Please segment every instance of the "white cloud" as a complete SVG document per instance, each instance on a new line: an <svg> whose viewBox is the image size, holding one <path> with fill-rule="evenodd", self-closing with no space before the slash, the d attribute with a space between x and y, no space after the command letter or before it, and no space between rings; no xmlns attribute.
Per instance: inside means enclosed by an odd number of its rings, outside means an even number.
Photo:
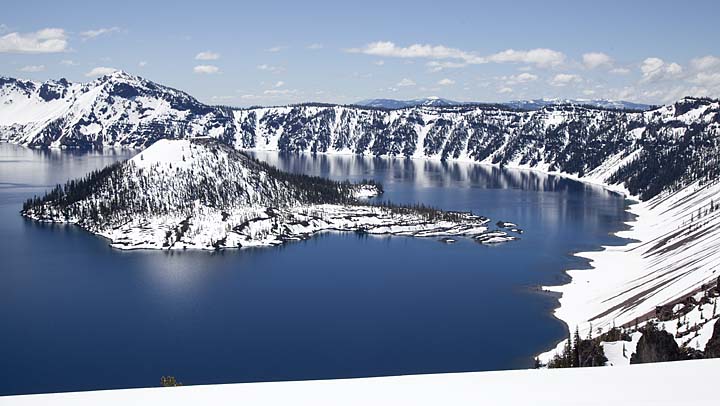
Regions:
<svg viewBox="0 0 720 406"><path fill-rule="evenodd" d="M84 75L87 77L94 77L108 75L113 73L117 71L117 69L109 67L96 67L91 70Z"/></svg>
<svg viewBox="0 0 720 406"><path fill-rule="evenodd" d="M505 76L498 78L503 81L508 85L512 85L526 83L537 80L538 76L534 74L526 72L515 75Z"/></svg>
<svg viewBox="0 0 720 406"><path fill-rule="evenodd" d="M45 65L28 65L19 69L19 71L24 72L41 72L45 70Z"/></svg>
<svg viewBox="0 0 720 406"><path fill-rule="evenodd" d="M711 96L716 97L720 96L720 58L710 55L692 59L690 63L692 74L688 77L688 81L695 85L687 94L698 96Z"/></svg>
<svg viewBox="0 0 720 406"><path fill-rule="evenodd" d="M284 49L286 48L282 46L273 46L275 47L268 48L264 51L274 53L279 52Z"/></svg>
<svg viewBox="0 0 720 406"><path fill-rule="evenodd" d="M591 96L595 94L596 92L595 90L589 89L584 89L582 93L587 96Z"/></svg>
<svg viewBox="0 0 720 406"><path fill-rule="evenodd" d="M364 47L360 48L353 48L346 50L349 52L386 57L409 58L449 59L461 59L469 63L485 63L486 61L472 53L440 45L414 44L407 47L400 47L389 41L379 41L368 44Z"/></svg>
<svg viewBox="0 0 720 406"><path fill-rule="evenodd" d="M705 72L700 72L695 75L690 81L693 83L706 87L716 87L716 86L720 87L720 71L718 72L711 72L713 73Z"/></svg>
<svg viewBox="0 0 720 406"><path fill-rule="evenodd" d="M454 85L456 82L454 80L447 78L443 78L437 82L438 85L445 86Z"/></svg>
<svg viewBox="0 0 720 406"><path fill-rule="evenodd" d="M220 58L220 54L210 51L202 51L204 52L200 52L195 56L194 60L217 60Z"/></svg>
<svg viewBox="0 0 720 406"><path fill-rule="evenodd" d="M314 43L307 46L307 49L314 50L318 50L323 48L325 47L321 44L317 43Z"/></svg>
<svg viewBox="0 0 720 406"><path fill-rule="evenodd" d="M554 67L562 64L565 60L565 55L559 51L543 48L536 48L538 49L526 50L519 50L509 49L492 55L488 57L489 61L500 63L522 63L533 64L539 67Z"/></svg>
<svg viewBox="0 0 720 406"><path fill-rule="evenodd" d="M720 58L710 55L708 55L703 57L697 58L691 60L691 65L694 69L702 71L718 67L720 69Z"/></svg>
<svg viewBox="0 0 720 406"><path fill-rule="evenodd" d="M67 60L62 60L61 59L60 64L68 66L74 66L78 64L72 60L65 59Z"/></svg>
<svg viewBox="0 0 720 406"><path fill-rule="evenodd" d="M408 78L403 78L401 81L396 84L396 86L404 87L415 86L416 84L414 81Z"/></svg>
<svg viewBox="0 0 720 406"><path fill-rule="evenodd" d="M678 63L668 63L657 57L651 57L644 60L640 68L643 77L642 81L647 82L671 78L675 77L682 73L683 69Z"/></svg>
<svg viewBox="0 0 720 406"><path fill-rule="evenodd" d="M461 62L439 61L430 61L425 65L429 67L431 72L439 72L445 69L453 69L466 67L468 63Z"/></svg>
<svg viewBox="0 0 720 406"><path fill-rule="evenodd" d="M373 77L372 73L367 72L365 73L358 72L354 72L350 75L354 78L369 78Z"/></svg>
<svg viewBox="0 0 720 406"><path fill-rule="evenodd" d="M219 102L227 101L235 99L235 96L229 95L218 95L220 96L215 95L217 96L213 96L210 98L214 101L221 101Z"/></svg>
<svg viewBox="0 0 720 406"><path fill-rule="evenodd" d="M34 32L21 34L17 32L10 33L0 37L0 53L54 53L66 51L68 43L64 29L54 28L47 28Z"/></svg>
<svg viewBox="0 0 720 406"><path fill-rule="evenodd" d="M613 62L612 58L608 55L604 53L598 52L590 52L582 55L583 63L587 69L594 69L600 67L611 67Z"/></svg>
<svg viewBox="0 0 720 406"><path fill-rule="evenodd" d="M120 30L118 27L111 27L109 28L101 28L94 30L90 30L81 32L80 35L83 40L93 39L99 37L99 36L117 32Z"/></svg>
<svg viewBox="0 0 720 406"><path fill-rule="evenodd" d="M276 66L272 66L267 64L262 64L257 66L257 69L274 73L277 73L285 71L285 68Z"/></svg>
<svg viewBox="0 0 720 406"><path fill-rule="evenodd" d="M5 24L0 24L0 34L3 34L9 31L9 27Z"/></svg>
<svg viewBox="0 0 720 406"><path fill-rule="evenodd" d="M141 61L138 63L138 67L142 68L146 66L147 66L147 62L145 61Z"/></svg>
<svg viewBox="0 0 720 406"><path fill-rule="evenodd" d="M298 90L291 89L270 89L268 90L263 91L264 96L265 95L272 96L279 96L296 94Z"/></svg>
<svg viewBox="0 0 720 406"><path fill-rule="evenodd" d="M622 67L618 67L611 69L609 72L613 74L624 75L628 74L631 72L630 69Z"/></svg>
<svg viewBox="0 0 720 406"><path fill-rule="evenodd" d="M512 93L513 91L513 89L509 87L503 87L499 89L498 88L497 93L501 94L505 94Z"/></svg>
<svg viewBox="0 0 720 406"><path fill-rule="evenodd" d="M193 68L193 72L199 74L215 74L220 72L218 71L220 71L218 67L213 65L198 65Z"/></svg>
<svg viewBox="0 0 720 406"><path fill-rule="evenodd" d="M378 66L383 66L385 64L384 60L377 60L379 61L375 61L374 64Z"/></svg>
<svg viewBox="0 0 720 406"><path fill-rule="evenodd" d="M277 88L281 87L285 85L285 82L283 81L277 81L274 85L275 88Z"/></svg>
<svg viewBox="0 0 720 406"><path fill-rule="evenodd" d="M479 55L475 53L441 45L415 44L405 47L398 46L394 43L389 41L379 41L368 44L361 48L352 48L345 51L377 56L403 58L422 58L438 60L453 59L463 61L461 66L456 61L454 65L431 64L431 69L436 71L451 67L462 67L469 64L482 64L490 62L503 63L527 63L542 67L555 67L565 62L565 55L559 51L543 48L528 50L516 50L510 49L485 57Z"/></svg>
<svg viewBox="0 0 720 406"><path fill-rule="evenodd" d="M578 75L574 74L561 73L556 75L551 79L549 83L553 86L561 87L566 86L570 84L578 83L582 82L582 78Z"/></svg>

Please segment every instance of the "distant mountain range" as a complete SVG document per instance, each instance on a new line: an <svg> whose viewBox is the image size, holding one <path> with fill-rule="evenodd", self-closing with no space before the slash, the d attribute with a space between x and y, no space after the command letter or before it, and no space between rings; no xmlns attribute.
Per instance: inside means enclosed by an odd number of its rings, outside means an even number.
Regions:
<svg viewBox="0 0 720 406"><path fill-rule="evenodd" d="M436 97L428 97L424 98L407 100L385 99L369 99L360 101L354 104L359 106L390 109L397 109L421 106L450 106L496 104L503 105L511 108L527 110L538 110L546 106L567 105L584 105L610 109L633 110L645 111L655 106L644 104L625 101L621 101L601 99L543 99L519 100L497 103L469 102L462 102Z"/></svg>
<svg viewBox="0 0 720 406"><path fill-rule="evenodd" d="M376 99L369 99L360 101L354 104L359 106L380 108L393 109L421 106L457 106L465 103L455 101L437 97L429 97L425 98L408 100L384 99L382 98Z"/></svg>
<svg viewBox="0 0 720 406"><path fill-rule="evenodd" d="M583 105L611 109L632 110L645 111L657 106L618 100L596 99L562 99L554 98L546 99L521 100L509 101L502 104L510 107L529 110L536 110L547 106L566 105L570 104L575 105Z"/></svg>

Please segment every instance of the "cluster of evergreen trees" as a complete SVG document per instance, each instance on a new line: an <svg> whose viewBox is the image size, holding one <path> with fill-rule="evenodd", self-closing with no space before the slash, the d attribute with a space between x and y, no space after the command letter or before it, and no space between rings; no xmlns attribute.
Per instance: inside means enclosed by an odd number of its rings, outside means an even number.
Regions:
<svg viewBox="0 0 720 406"><path fill-rule="evenodd" d="M22 213L38 218L65 221L72 220L90 228L124 223L134 214L171 215L192 215L196 202L225 211L234 207L252 206L280 207L307 204L375 205L398 215L417 215L428 221L464 222L472 213L445 211L423 204L399 205L388 202L370 203L358 201L354 196L359 186L371 185L382 193L382 185L369 178L355 184L346 181L340 182L320 177L283 171L213 140L193 141L210 154L193 157L192 168L197 170L182 170L172 165L160 167L156 165L143 170L128 162L115 163L103 169L94 171L82 178L58 185L43 196L29 199L23 204ZM219 149L224 150L228 155L219 154Z"/></svg>
<svg viewBox="0 0 720 406"><path fill-rule="evenodd" d="M103 169L94 171L82 178L58 185L43 196L29 199L23 204L22 213L35 217L60 221L74 220L84 225L94 225L122 222L130 215L139 213L160 215L165 214L190 215L198 201L205 206L224 210L236 207L251 206L281 207L302 204L356 204L355 193L360 186L371 185L382 193L382 185L372 180L364 180L360 183L340 182L309 175L285 172L213 140L195 141L205 145L192 147L200 149L198 161L192 163L194 170L182 170L174 166L154 166L148 169L141 169L129 162L115 163ZM222 149L228 154L220 154L218 149Z"/></svg>
<svg viewBox="0 0 720 406"><path fill-rule="evenodd" d="M445 211L432 206L418 203L414 204L396 204L385 201L383 202L373 204L374 206L381 207L388 210L393 214L398 215L420 215L427 221L431 222L436 221L442 221L455 222L459 223L467 220L468 216L472 216L472 213L467 212L449 211Z"/></svg>
<svg viewBox="0 0 720 406"><path fill-rule="evenodd" d="M671 193L697 181L701 184L714 181L720 178L720 140L717 135L705 130L705 126L698 124L692 124L682 136L675 136L673 128L649 126L646 131L647 136L638 141L638 147L641 148L636 157L622 167L608 180L612 183L624 183L630 192L640 196L644 201L664 192Z"/></svg>
<svg viewBox="0 0 720 406"><path fill-rule="evenodd" d="M97 191L97 189L111 177L116 174L125 161L111 164L102 169L93 171L81 179L70 180L63 185L57 185L51 190L41 197L36 196L25 201L22 207L22 213L34 212L34 214L42 216L52 210L63 212L75 203L84 200ZM119 203L110 201L109 204L99 204L96 211L91 211L85 214L91 217L98 217L102 214L109 213ZM75 213L75 215L83 215L83 213Z"/></svg>
<svg viewBox="0 0 720 406"><path fill-rule="evenodd" d="M602 341L618 341L623 340L630 341L630 337L622 329L614 328L598 337L592 338L590 331L586 339L581 338L577 328L572 338L569 336L562 353L556 355L547 365L548 368L562 368L585 367L604 366L607 361L600 343Z"/></svg>

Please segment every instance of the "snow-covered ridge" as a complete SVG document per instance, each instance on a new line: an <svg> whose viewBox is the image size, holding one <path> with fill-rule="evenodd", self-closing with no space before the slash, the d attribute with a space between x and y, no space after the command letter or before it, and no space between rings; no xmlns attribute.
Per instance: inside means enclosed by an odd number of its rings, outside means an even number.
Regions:
<svg viewBox="0 0 720 406"><path fill-rule="evenodd" d="M108 238L113 246L122 249L214 249L277 245L287 241L304 239L323 231L351 231L377 235L381 234L422 237L467 237L485 245L514 240L518 232L488 229L489 219L469 213L446 212L424 207L406 207L383 204L374 206L357 199L375 196L383 191L381 186L371 182L358 184L331 181L322 178L286 173L252 158L212 138L187 140L160 140L128 161L111 166L51 191L45 197L28 200L23 209L23 215L37 220L77 224L90 231Z"/></svg>
<svg viewBox="0 0 720 406"><path fill-rule="evenodd" d="M233 132L232 116L223 109L204 105L186 93L119 71L87 83L70 83L64 79L47 81L43 83L6 78L0 78L0 138L16 143L36 147L79 147L126 146L141 147L149 145L159 138L182 138L208 135L221 138Z"/></svg>

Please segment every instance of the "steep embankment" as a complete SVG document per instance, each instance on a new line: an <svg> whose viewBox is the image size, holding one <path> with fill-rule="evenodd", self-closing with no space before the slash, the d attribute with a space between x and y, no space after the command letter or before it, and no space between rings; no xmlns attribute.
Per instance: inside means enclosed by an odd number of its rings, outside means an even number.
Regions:
<svg viewBox="0 0 720 406"><path fill-rule="evenodd" d="M589 259L592 269L568 271L573 280L569 284L544 288L562 294L559 307L554 314L569 325L571 330L578 329L581 337L601 335L614 327L622 328L630 333L650 322L671 335L688 356L706 349L720 314L717 309L718 295L717 285L720 275L720 210L717 204L720 194L720 181L704 181L695 182L676 191L663 193L648 201L634 204L629 208L637 217L629 223L630 229L617 234L632 241L628 245L606 247L601 251L580 253L576 255ZM630 341L607 344L604 349L611 365L628 364L642 333L637 333ZM566 342L561 342L556 349L542 355L541 359L547 362L564 348Z"/></svg>

